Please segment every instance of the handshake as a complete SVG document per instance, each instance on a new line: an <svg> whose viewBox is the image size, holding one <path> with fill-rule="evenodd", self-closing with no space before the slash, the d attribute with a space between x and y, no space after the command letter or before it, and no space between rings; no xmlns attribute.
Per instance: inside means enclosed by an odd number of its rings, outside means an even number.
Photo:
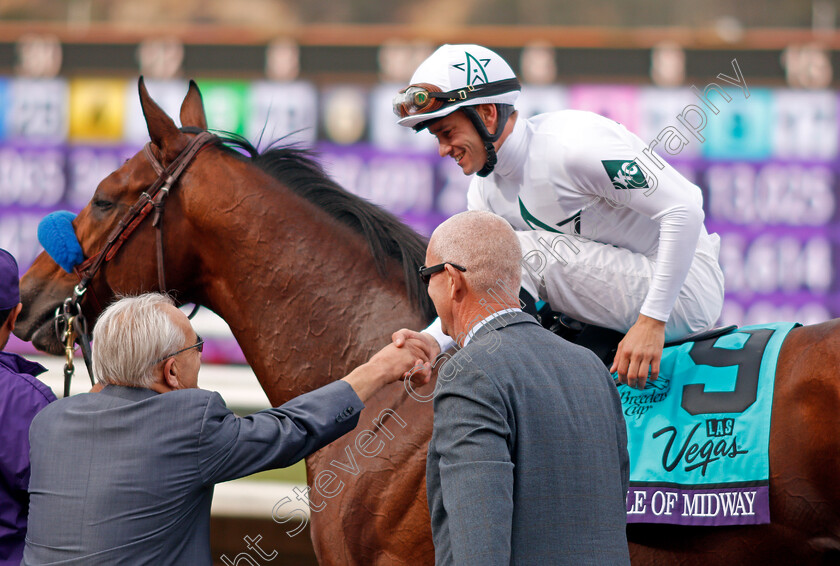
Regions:
<svg viewBox="0 0 840 566"><path fill-rule="evenodd" d="M439 345L431 335L406 329L401 329L393 334L391 343L372 356L368 362L360 366L343 379L349 383L360 398L364 402L382 387L400 379L409 379L418 386L428 383L431 377L433 363L440 351Z"/></svg>

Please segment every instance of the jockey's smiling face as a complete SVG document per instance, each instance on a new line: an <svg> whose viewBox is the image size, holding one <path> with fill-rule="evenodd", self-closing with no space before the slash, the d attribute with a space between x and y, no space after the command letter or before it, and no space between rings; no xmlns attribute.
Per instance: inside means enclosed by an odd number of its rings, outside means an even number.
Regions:
<svg viewBox="0 0 840 566"><path fill-rule="evenodd" d="M475 127L467 116L459 110L452 113L432 123L427 129L435 136L439 145L439 154L443 157L451 156L462 169L465 175L470 175L479 171L483 167L487 157L483 142ZM479 114L482 114L481 107L490 105L479 105Z"/></svg>

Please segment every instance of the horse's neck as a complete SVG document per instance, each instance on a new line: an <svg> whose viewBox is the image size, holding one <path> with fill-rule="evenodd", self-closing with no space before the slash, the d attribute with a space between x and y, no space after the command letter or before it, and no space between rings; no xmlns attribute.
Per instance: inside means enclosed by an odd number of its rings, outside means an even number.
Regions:
<svg viewBox="0 0 840 566"><path fill-rule="evenodd" d="M422 325L422 318L406 296L399 266L392 268L394 276L385 281L378 275L366 243L359 235L298 198L283 199L281 194L268 193L258 198L243 199L237 214L220 215L218 221L239 226L208 226L199 237L203 243L201 301L225 319L272 403L276 405L343 376L388 342L393 331L403 326L416 328Z"/></svg>

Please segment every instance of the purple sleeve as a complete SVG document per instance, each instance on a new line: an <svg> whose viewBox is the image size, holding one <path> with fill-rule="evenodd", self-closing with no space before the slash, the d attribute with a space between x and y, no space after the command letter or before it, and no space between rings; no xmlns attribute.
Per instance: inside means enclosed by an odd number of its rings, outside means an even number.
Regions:
<svg viewBox="0 0 840 566"><path fill-rule="evenodd" d="M29 429L34 416L55 399L48 396L23 376L11 372L0 366L0 445L4 448L0 459L0 474L6 484L17 490L27 490L29 483Z"/></svg>

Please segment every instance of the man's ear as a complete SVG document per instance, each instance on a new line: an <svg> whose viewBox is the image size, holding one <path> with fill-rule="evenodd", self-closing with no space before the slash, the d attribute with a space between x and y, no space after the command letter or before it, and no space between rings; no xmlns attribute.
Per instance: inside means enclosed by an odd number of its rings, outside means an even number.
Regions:
<svg viewBox="0 0 840 566"><path fill-rule="evenodd" d="M498 112L495 104L482 104L477 106L477 111L479 115L484 123L488 133L495 134L498 123Z"/></svg>
<svg viewBox="0 0 840 566"><path fill-rule="evenodd" d="M4 327L6 327L10 333L14 330L17 317L18 317L22 309L22 303L18 303L16 307L12 309L7 319L4 324Z"/></svg>
<svg viewBox="0 0 840 566"><path fill-rule="evenodd" d="M453 300L455 300L463 296L467 290L466 281L462 272L448 264L444 267L449 275L450 285L450 295Z"/></svg>
<svg viewBox="0 0 840 566"><path fill-rule="evenodd" d="M179 373L179 369L175 358L171 357L164 362L163 371L164 384L173 390L182 389Z"/></svg>

